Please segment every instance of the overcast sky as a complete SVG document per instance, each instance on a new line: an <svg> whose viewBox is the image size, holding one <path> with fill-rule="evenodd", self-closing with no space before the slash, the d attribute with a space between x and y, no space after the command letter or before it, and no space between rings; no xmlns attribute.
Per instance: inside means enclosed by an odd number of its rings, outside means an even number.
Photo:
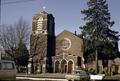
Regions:
<svg viewBox="0 0 120 81"><path fill-rule="evenodd" d="M8 24L12 24L18 21L19 18L22 17L27 20L30 24L31 26L32 22L32 19L33 15L39 12L43 11L43 6L47 7L45 9L46 12L53 14L53 15L55 18L55 25L56 35L61 32L65 29L70 31L72 32L77 31L77 33L80 33L80 31L79 27L84 25L85 22L81 19L85 16L81 14L81 10L85 9L87 8L87 4L86 4L88 0L0 0L2 1L1 10L1 23ZM107 0L107 2L109 6L109 12L111 13L111 17L115 22L113 29L119 31L120 33L120 0Z"/></svg>

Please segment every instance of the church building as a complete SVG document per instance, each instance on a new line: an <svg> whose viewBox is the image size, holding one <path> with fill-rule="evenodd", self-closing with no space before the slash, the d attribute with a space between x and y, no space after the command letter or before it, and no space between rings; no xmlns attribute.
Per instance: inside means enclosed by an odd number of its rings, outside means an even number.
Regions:
<svg viewBox="0 0 120 81"><path fill-rule="evenodd" d="M33 16L32 25L32 32L30 40L30 54L31 54L30 58L32 62L31 68L32 66L32 72L35 73L44 73L48 72L63 73L70 73L76 68L80 67L84 68L85 66L84 67L83 50L83 43L82 39L75 34L70 32L66 30L65 30L59 34L60 35L55 36L55 23L53 15L48 13L44 11L39 13L38 13Z"/></svg>
<svg viewBox="0 0 120 81"><path fill-rule="evenodd" d="M83 43L82 39L80 39L77 35L65 30L62 32L57 36L56 37L56 52L55 56L52 57L52 63L54 67L54 72L56 73L60 73L58 72L63 73L71 73L73 69L74 70L76 68L80 67L84 67L83 52Z"/></svg>

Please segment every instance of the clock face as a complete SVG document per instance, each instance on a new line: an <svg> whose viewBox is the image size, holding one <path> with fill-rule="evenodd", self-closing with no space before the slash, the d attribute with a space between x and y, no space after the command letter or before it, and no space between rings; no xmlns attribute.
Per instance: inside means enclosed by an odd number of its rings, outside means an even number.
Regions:
<svg viewBox="0 0 120 81"><path fill-rule="evenodd" d="M64 38L62 41L62 49L64 50L68 50L71 46L71 42L68 38Z"/></svg>

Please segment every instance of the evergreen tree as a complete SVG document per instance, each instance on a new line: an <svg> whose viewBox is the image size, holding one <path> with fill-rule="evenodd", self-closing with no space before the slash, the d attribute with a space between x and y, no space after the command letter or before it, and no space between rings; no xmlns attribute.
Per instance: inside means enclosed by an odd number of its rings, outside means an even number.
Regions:
<svg viewBox="0 0 120 81"><path fill-rule="evenodd" d="M27 50L26 44L25 44L22 42L20 42L18 46L17 53L18 57L17 55L17 64L20 66L27 66L28 65L29 53L28 48Z"/></svg>
<svg viewBox="0 0 120 81"><path fill-rule="evenodd" d="M111 21L111 16L108 9L108 3L107 5L106 0L90 0L87 2L88 8L89 9L82 10L81 13L85 15L84 19L86 22L86 23L82 28L81 26L85 47L85 55L86 57L84 58L88 58L88 61L91 60L89 57L92 57L92 60L98 60L98 58L97 57L105 59L107 59L111 57L115 57L117 55L114 55L118 52L118 48L116 51L116 47L117 49L118 35L117 37L118 32L111 30L112 25L113 27L114 21ZM102 56L104 57L101 57Z"/></svg>

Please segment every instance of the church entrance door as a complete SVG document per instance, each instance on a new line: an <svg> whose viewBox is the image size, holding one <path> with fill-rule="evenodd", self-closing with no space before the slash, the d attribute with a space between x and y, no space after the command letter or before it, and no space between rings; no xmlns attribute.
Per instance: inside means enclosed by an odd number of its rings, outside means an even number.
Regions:
<svg viewBox="0 0 120 81"><path fill-rule="evenodd" d="M61 71L62 73L66 73L67 71L67 62L64 58L61 62Z"/></svg>
<svg viewBox="0 0 120 81"><path fill-rule="evenodd" d="M71 73L73 69L73 63L74 62L70 61L68 63L68 73Z"/></svg>

